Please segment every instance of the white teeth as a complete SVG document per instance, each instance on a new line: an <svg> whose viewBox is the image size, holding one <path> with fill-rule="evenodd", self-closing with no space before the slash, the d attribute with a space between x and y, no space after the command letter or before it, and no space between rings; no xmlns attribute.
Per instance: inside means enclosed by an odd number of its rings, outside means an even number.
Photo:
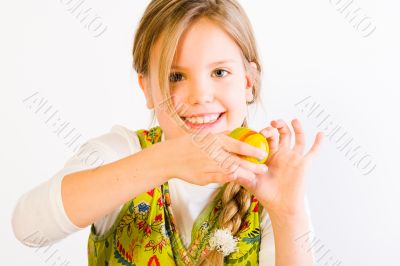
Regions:
<svg viewBox="0 0 400 266"><path fill-rule="evenodd" d="M212 115L203 116L187 118L185 120L191 123L196 124L212 123L216 121L218 119L219 115L220 114L216 114Z"/></svg>

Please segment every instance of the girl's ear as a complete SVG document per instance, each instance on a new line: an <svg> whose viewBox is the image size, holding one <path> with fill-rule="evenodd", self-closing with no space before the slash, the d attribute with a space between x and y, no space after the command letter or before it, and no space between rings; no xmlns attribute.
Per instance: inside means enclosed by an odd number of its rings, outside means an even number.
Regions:
<svg viewBox="0 0 400 266"><path fill-rule="evenodd" d="M139 85L143 92L145 96L146 100L146 105L148 109L153 109L154 107L153 99L152 98L151 87L149 86L149 82L148 77L141 73L138 74L138 79Z"/></svg>
<svg viewBox="0 0 400 266"><path fill-rule="evenodd" d="M246 101L248 102L252 102L254 99L255 95L253 95L253 88L257 71L258 71L257 66L254 62L250 62L250 69L247 70L246 77Z"/></svg>

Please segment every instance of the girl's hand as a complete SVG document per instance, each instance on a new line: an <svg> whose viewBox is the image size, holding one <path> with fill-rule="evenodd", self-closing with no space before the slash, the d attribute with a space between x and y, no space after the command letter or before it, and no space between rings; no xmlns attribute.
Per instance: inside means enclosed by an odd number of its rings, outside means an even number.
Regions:
<svg viewBox="0 0 400 266"><path fill-rule="evenodd" d="M271 121L272 127L267 127L259 132L267 138L270 148L270 154L268 159L265 164L268 166L268 172L262 174L258 174L254 180L249 179L239 178L237 181L255 195L260 202L269 212L280 213L290 215L295 214L299 211L304 211L305 183L305 173L311 161L321 144L323 139L323 133L319 132L316 136L314 143L306 155L303 155L305 144L305 139L303 130L299 121L295 119L291 122L295 133L295 145L291 149L291 132L287 124L283 120Z"/></svg>
<svg viewBox="0 0 400 266"><path fill-rule="evenodd" d="M188 182L199 185L205 185L211 183L224 183L233 181L238 177L250 179L256 178L256 174L265 173L268 169L266 165L253 163L239 157L238 155L245 155L264 159L266 155L262 150L241 141L229 137L229 131L215 134L211 133L201 135L197 133L189 134L173 139L164 141L165 145L166 166L169 176L182 179Z"/></svg>

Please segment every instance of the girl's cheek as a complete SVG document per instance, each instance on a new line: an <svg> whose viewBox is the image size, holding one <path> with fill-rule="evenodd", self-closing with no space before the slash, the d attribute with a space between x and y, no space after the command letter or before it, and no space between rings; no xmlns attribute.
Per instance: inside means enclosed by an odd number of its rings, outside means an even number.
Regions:
<svg viewBox="0 0 400 266"><path fill-rule="evenodd" d="M173 83L170 83L170 88L171 94L182 94L182 91L185 91L185 87L188 87L182 82L177 82Z"/></svg>
<svg viewBox="0 0 400 266"><path fill-rule="evenodd" d="M172 98L172 101L175 107L179 107L178 106L182 107L183 104L184 106L185 101L185 97L184 90L180 89L179 91L176 87L174 90L172 88L170 93Z"/></svg>
<svg viewBox="0 0 400 266"><path fill-rule="evenodd" d="M226 79L228 80L224 80L218 83L218 87L221 91L222 90L227 93L233 92L237 93L241 88L245 88L245 84L241 80L237 79Z"/></svg>

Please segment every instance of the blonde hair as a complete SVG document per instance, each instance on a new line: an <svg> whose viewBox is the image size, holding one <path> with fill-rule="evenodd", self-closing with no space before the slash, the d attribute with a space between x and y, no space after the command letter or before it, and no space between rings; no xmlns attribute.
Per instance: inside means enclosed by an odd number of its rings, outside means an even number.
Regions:
<svg viewBox="0 0 400 266"><path fill-rule="evenodd" d="M133 64L135 71L147 77L151 74L149 66L151 51L157 41L162 40L162 49L158 65L158 75L159 87L164 100L163 104L173 120L181 125L185 124L177 113L171 98L169 86L169 77L177 46L182 34L195 19L206 17L215 23L229 34L241 50L245 70L253 75L254 83L252 90L254 98L247 104L260 103L259 91L261 86L261 66L253 31L249 20L243 9L236 0L153 0L147 7L136 31L133 48ZM250 193L239 185L231 181L227 185L222 197L223 208L218 221L220 228L228 228L234 236L239 230L243 218L250 206ZM224 260L223 255L216 251L211 251L206 260L201 261L199 265L223 265ZM257 70L250 66L250 62L255 62ZM241 126L247 126L246 118Z"/></svg>

